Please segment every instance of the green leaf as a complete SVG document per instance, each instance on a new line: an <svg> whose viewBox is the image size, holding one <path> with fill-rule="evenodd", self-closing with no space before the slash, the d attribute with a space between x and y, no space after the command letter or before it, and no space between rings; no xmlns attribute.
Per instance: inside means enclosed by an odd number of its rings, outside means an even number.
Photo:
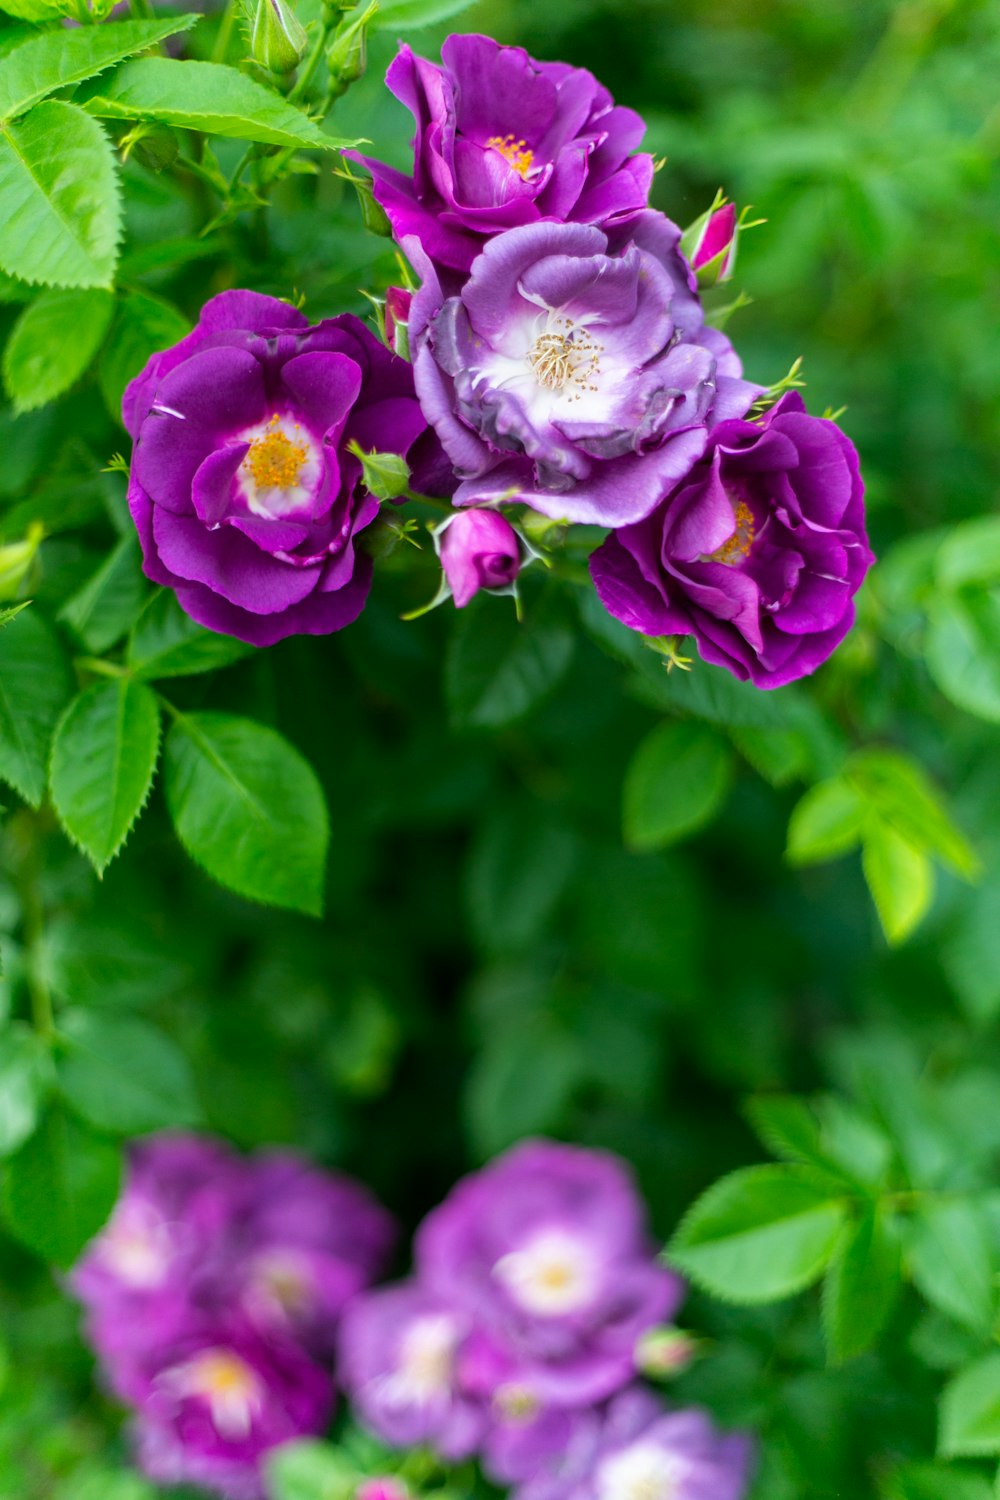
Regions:
<svg viewBox="0 0 1000 1500"><path fill-rule="evenodd" d="M48 1085L48 1050L33 1030L23 1023L13 1023L2 1031L0 1042L0 1158L18 1150L35 1129L41 1104Z"/></svg>
<svg viewBox="0 0 1000 1500"><path fill-rule="evenodd" d="M836 1256L828 1268L824 1284L822 1307L824 1332L830 1363L838 1364L855 1357L870 1348L884 1328L896 1304L901 1287L900 1254L898 1240L884 1213L873 1205L849 1229Z"/></svg>
<svg viewBox="0 0 1000 1500"><path fill-rule="evenodd" d="M969 589L961 593L935 595L931 601L925 651L928 668L938 687L956 705L989 722L1000 722L1000 588L987 590Z"/></svg>
<svg viewBox="0 0 1000 1500"><path fill-rule="evenodd" d="M401 30L412 29L450 18L471 7L475 0L381 0L373 22L376 28L386 30Z"/></svg>
<svg viewBox="0 0 1000 1500"><path fill-rule="evenodd" d="M113 281L121 223L119 190L113 150L101 126L75 105L48 99L35 107L25 118L0 133L0 200L5 205L0 221L0 268L31 283L47 283L62 287L106 287Z"/></svg>
<svg viewBox="0 0 1000 1500"><path fill-rule="evenodd" d="M898 1468L886 1479L883 1492L884 1500L994 1500L995 1492L989 1478L968 1468L957 1468L954 1464L912 1463Z"/></svg>
<svg viewBox="0 0 1000 1500"><path fill-rule="evenodd" d="M362 1477L357 1467L341 1448L315 1440L305 1439L283 1443L268 1455L264 1464L267 1481L267 1492L275 1500L349 1500L358 1488Z"/></svg>
<svg viewBox="0 0 1000 1500"><path fill-rule="evenodd" d="M641 742L626 772L623 790L623 825L625 845L637 852L647 852L674 844L710 822L728 793L732 777L732 757L728 747L718 734L703 725L690 723L667 723L658 727Z"/></svg>
<svg viewBox="0 0 1000 1500"><path fill-rule="evenodd" d="M786 856L792 864L805 865L833 859L851 850L859 843L866 816L866 807L858 789L844 778L839 776L810 788L795 806L789 824Z"/></svg>
<svg viewBox="0 0 1000 1500"><path fill-rule="evenodd" d="M58 728L52 752L51 782L53 803L67 834L85 852L100 875L118 852L148 796L156 765L160 735L159 707L153 691L143 684L124 678L92 684L72 702Z"/></svg>
<svg viewBox="0 0 1000 1500"><path fill-rule="evenodd" d="M979 1026L989 1025L1000 1013L1000 879L994 875L967 897L957 913L957 923L943 945L941 955L944 970L968 1017Z"/></svg>
<svg viewBox="0 0 1000 1500"><path fill-rule="evenodd" d="M799 699L793 687L764 692L749 682L741 682L724 669L699 660L695 661L690 671L665 671L663 659L646 648L640 661L640 671L636 686L642 696L654 706L691 715L727 728L734 726L766 728L793 727L796 722Z"/></svg>
<svg viewBox="0 0 1000 1500"><path fill-rule="evenodd" d="M172 592L160 589L148 602L135 625L128 647L128 663L135 677L146 681L198 674L225 666L250 654L254 648L236 638L211 632L195 622L184 613Z"/></svg>
<svg viewBox="0 0 1000 1500"><path fill-rule="evenodd" d="M667 1249L668 1261L713 1295L738 1304L766 1303L791 1296L816 1280L832 1256L845 1221L845 1202L801 1168L781 1166L761 1166L738 1170L713 1185L689 1210Z"/></svg>
<svg viewBox="0 0 1000 1500"><path fill-rule="evenodd" d="M1000 1453L1000 1351L993 1351L958 1374L946 1387L940 1399L938 1452L944 1457L981 1457Z"/></svg>
<svg viewBox="0 0 1000 1500"><path fill-rule="evenodd" d="M453 631L445 664L445 692L456 727L498 728L518 720L539 704L565 675L573 656L575 641L573 629L556 601L542 601L522 625L508 599L487 599L474 601L462 611Z"/></svg>
<svg viewBox="0 0 1000 1500"><path fill-rule="evenodd" d="M983 516L962 523L952 528L935 553L935 580L938 588L950 593L968 584L1000 584L1000 516Z"/></svg>
<svg viewBox="0 0 1000 1500"><path fill-rule="evenodd" d="M821 1139L819 1123L805 1100L794 1096L780 1095L762 1095L746 1101L745 1112L752 1127L764 1146L778 1156L788 1161L816 1168L823 1172L831 1172L843 1180L848 1176L841 1165L825 1150Z"/></svg>
<svg viewBox="0 0 1000 1500"><path fill-rule="evenodd" d="M111 415L117 421L121 421L122 396L127 385L144 367L152 355L175 344L191 330L188 320L169 302L144 292L131 292L122 303L115 318L111 335L102 352L98 367L98 378L103 397Z"/></svg>
<svg viewBox="0 0 1000 1500"><path fill-rule="evenodd" d="M880 816L915 847L933 854L959 875L971 879L980 872L980 861L966 839L952 822L934 785L918 765L898 751L876 748L859 752L850 758L846 771L847 777Z"/></svg>
<svg viewBox="0 0 1000 1500"><path fill-rule="evenodd" d="M541 1014L525 1017L517 1027L507 1026L491 1034L472 1062L465 1081L465 1115L473 1146L480 1158L485 1159L529 1135L557 1131L573 1094L585 1075L584 1058L577 1038L547 1015Z"/></svg>
<svg viewBox="0 0 1000 1500"><path fill-rule="evenodd" d="M63 394L86 372L102 343L109 327L115 300L110 292L98 290L50 290L43 293L25 307L15 322L3 356L3 386L18 413L45 405Z"/></svg>
<svg viewBox="0 0 1000 1500"><path fill-rule="evenodd" d="M994 1237L991 1219L983 1207L968 1199L942 1200L928 1199L920 1203L911 1221L907 1250L909 1269L914 1283L928 1302L959 1322L984 1335L990 1331L996 1312L995 1277L1000 1268L993 1250Z"/></svg>
<svg viewBox="0 0 1000 1500"><path fill-rule="evenodd" d="M47 781L50 741L56 725L72 691L69 666L61 646L50 627L35 610L23 613L6 626L0 639L0 778L10 784L24 800L37 809L44 794Z"/></svg>
<svg viewBox="0 0 1000 1500"><path fill-rule="evenodd" d="M92 1011L76 1010L65 1013L59 1021L60 1053L57 1062L58 1084L67 1103L85 1122L110 1133L128 1136L148 1131L198 1123L199 1113L191 1073L186 1059L174 1042L144 1020Z"/></svg>
<svg viewBox="0 0 1000 1500"><path fill-rule="evenodd" d="M788 728L761 729L733 725L729 731L733 742L740 753L759 774L775 787L784 787L797 780L809 780L813 762L813 756L806 737L800 730Z"/></svg>
<svg viewBox="0 0 1000 1500"><path fill-rule="evenodd" d="M118 641L134 622L144 601L146 585L141 569L141 555L136 536L132 534L123 538L88 581L64 606L59 616L88 651L99 655Z"/></svg>
<svg viewBox="0 0 1000 1500"><path fill-rule="evenodd" d="M902 942L920 922L930 906L934 889L933 869L929 858L893 828L880 820L869 817L865 830L862 857L863 870L885 935L891 946Z"/></svg>
<svg viewBox="0 0 1000 1500"><path fill-rule="evenodd" d="M90 1238L104 1225L118 1196L121 1168L120 1154L114 1146L76 1125L60 1108L49 1109L37 1131L7 1164L3 1184L4 1217L11 1231L37 1254L64 1270L70 1266Z"/></svg>
<svg viewBox="0 0 1000 1500"><path fill-rule="evenodd" d="M510 955L538 942L567 886L579 851L572 831L534 804L502 802L484 822L470 852L466 883L466 897L473 937L484 950Z"/></svg>
<svg viewBox="0 0 1000 1500"><path fill-rule="evenodd" d="M288 147L336 150L359 143L327 135L313 119L278 95L235 68L210 62L149 58L126 63L97 95L87 99L85 107L90 114L109 118L150 120L215 135Z"/></svg>
<svg viewBox="0 0 1000 1500"><path fill-rule="evenodd" d="M223 885L251 899L316 915L322 911L324 866L329 835L326 804L320 784L308 762L277 732L251 720L215 713L179 715L166 742L165 783L168 806L179 837L189 854Z"/></svg>
<svg viewBox="0 0 1000 1500"><path fill-rule="evenodd" d="M173 34L190 29L199 19L195 14L151 20L126 20L97 27L53 30L24 43L0 61L0 121L6 122L22 113L50 93L95 75L133 53L147 48Z"/></svg>

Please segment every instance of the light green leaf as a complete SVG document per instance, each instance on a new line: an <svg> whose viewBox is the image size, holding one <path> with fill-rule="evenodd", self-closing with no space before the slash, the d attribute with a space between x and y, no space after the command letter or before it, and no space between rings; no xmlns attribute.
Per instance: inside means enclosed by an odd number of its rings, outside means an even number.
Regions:
<svg viewBox="0 0 1000 1500"><path fill-rule="evenodd" d="M116 643L133 623L143 603L146 585L141 569L141 558L137 538L133 534L123 538L88 581L64 606L59 617L90 652L100 654Z"/></svg>
<svg viewBox="0 0 1000 1500"><path fill-rule="evenodd" d="M266 1457L265 1468L269 1495L275 1500L349 1500L358 1488L362 1477L357 1467L340 1447L314 1440L304 1439L281 1444Z"/></svg>
<svg viewBox="0 0 1000 1500"><path fill-rule="evenodd" d="M400 30L414 29L450 18L471 7L475 0L380 0L373 24L377 29Z"/></svg>
<svg viewBox="0 0 1000 1500"><path fill-rule="evenodd" d="M61 1046L57 1064L58 1084L67 1103L85 1122L112 1134L133 1135L147 1131L194 1124L200 1117L191 1074L186 1058L171 1039L143 1020L87 1010L74 1010L60 1017L59 1031Z"/></svg>
<svg viewBox="0 0 1000 1500"><path fill-rule="evenodd" d="M995 1492L990 1479L968 1467L957 1467L953 1464L937 1463L910 1463L902 1466L887 1477L884 1483L883 1500L994 1500Z"/></svg>
<svg viewBox="0 0 1000 1500"><path fill-rule="evenodd" d="M210 62L149 58L126 63L100 92L85 102L89 114L110 118L151 120L210 134L289 147L335 150L359 143L327 135L313 119L278 95L235 68Z"/></svg>
<svg viewBox="0 0 1000 1500"><path fill-rule="evenodd" d="M940 1400L938 1452L944 1457L976 1457L1000 1454L1000 1351L993 1351L958 1374L946 1387Z"/></svg>
<svg viewBox="0 0 1000 1500"><path fill-rule="evenodd" d="M218 882L253 900L319 915L322 909L324 867L329 834L326 803L319 783L310 765L278 732L253 721L214 712L178 716L166 742L165 779L167 803L179 837L190 855Z"/></svg>
<svg viewBox="0 0 1000 1500"><path fill-rule="evenodd" d="M225 666L250 654L254 648L236 638L211 632L198 624L182 611L173 592L161 589L150 600L137 621L128 646L128 663L134 675L142 681L198 674Z"/></svg>
<svg viewBox="0 0 1000 1500"><path fill-rule="evenodd" d="M870 1348L884 1328L897 1302L901 1286L900 1252L897 1236L885 1215L874 1204L849 1228L836 1256L828 1268L824 1284L822 1307L824 1333L830 1363L838 1364L855 1357Z"/></svg>
<svg viewBox="0 0 1000 1500"><path fill-rule="evenodd" d="M983 1335L988 1333L996 1314L995 1278L1000 1268L993 1250L994 1238L991 1219L983 1207L970 1199L940 1200L928 1199L920 1204L912 1218L907 1246L908 1265L914 1283L927 1301L944 1313Z"/></svg>
<svg viewBox="0 0 1000 1500"><path fill-rule="evenodd" d="M789 824L786 856L792 864L805 865L833 859L851 850L859 843L866 815L866 806L857 788L839 775L810 788L795 806Z"/></svg>
<svg viewBox="0 0 1000 1500"><path fill-rule="evenodd" d="M934 872L929 858L887 823L870 816L865 829L862 856L863 869L885 935L891 946L904 941L919 923L929 908L934 893Z"/></svg>
<svg viewBox="0 0 1000 1500"><path fill-rule="evenodd" d="M26 306L17 319L4 350L3 363L4 388L18 413L46 405L67 391L87 370L100 347L109 328L115 300L109 291L93 290L47 290Z"/></svg>
<svg viewBox="0 0 1000 1500"><path fill-rule="evenodd" d="M846 1203L805 1170L790 1166L761 1166L738 1170L713 1185L688 1212L667 1249L668 1261L713 1295L735 1303L747 1305L770 1302L793 1295L816 1280L832 1256L845 1221Z"/></svg>
<svg viewBox="0 0 1000 1500"><path fill-rule="evenodd" d="M113 150L102 128L74 104L48 99L35 107L26 117L0 133L0 269L31 283L47 283L62 287L106 287L113 281L121 223L118 181Z"/></svg>
<svg viewBox="0 0 1000 1500"><path fill-rule="evenodd" d="M57 729L52 755L51 780L53 804L68 835L86 853L100 875L118 851L149 795L159 748L160 724L157 700L150 687L126 678L95 683L73 701Z"/></svg>
<svg viewBox="0 0 1000 1500"><path fill-rule="evenodd" d="M958 874L966 878L976 877L981 867L977 856L963 835L951 820L933 783L916 763L898 751L874 747L851 756L845 775L885 822L889 824L915 847L933 854Z"/></svg>
<svg viewBox="0 0 1000 1500"><path fill-rule="evenodd" d="M787 1161L813 1167L822 1172L831 1173L842 1181L854 1179L826 1149L822 1141L819 1122L804 1099L787 1095L761 1095L747 1101L745 1112L753 1129L766 1148Z"/></svg>
<svg viewBox="0 0 1000 1500"><path fill-rule="evenodd" d="M728 793L732 777L732 755L720 736L704 725L680 722L662 724L641 742L627 770L623 790L623 828L625 845L637 852L647 852L674 844L710 822Z"/></svg>
<svg viewBox="0 0 1000 1500"><path fill-rule="evenodd" d="M65 5L58 0L2 0L0 10L8 15L25 21L37 23L60 18L67 13Z"/></svg>
<svg viewBox="0 0 1000 1500"><path fill-rule="evenodd" d="M46 788L51 736L72 691L69 665L60 644L45 620L33 609L8 622L0 638L0 778L10 784L31 806L38 808Z"/></svg>
<svg viewBox="0 0 1000 1500"><path fill-rule="evenodd" d="M989 722L1000 722L1000 588L987 590L966 590L961 593L935 595L931 602L925 651L928 668L938 687L956 705Z"/></svg>
<svg viewBox="0 0 1000 1500"><path fill-rule="evenodd" d="M121 1167L120 1154L114 1146L78 1126L59 1108L52 1108L23 1148L7 1162L3 1182L3 1207L5 1220L13 1233L39 1255L64 1270L69 1267L92 1236L104 1225L118 1196Z"/></svg>
<svg viewBox="0 0 1000 1500"><path fill-rule="evenodd" d="M445 691L453 719L457 727L497 728L521 718L544 699L568 670L574 651L576 636L557 603L546 601L534 609L524 623L519 623L509 599L476 600L462 611L454 629L445 664Z"/></svg>
<svg viewBox="0 0 1000 1500"><path fill-rule="evenodd" d="M48 1085L48 1050L33 1030L23 1023L14 1022L3 1030L0 1042L0 1157L8 1156L19 1149L35 1128L40 1107Z"/></svg>
<svg viewBox="0 0 1000 1500"><path fill-rule="evenodd" d="M131 292L122 303L116 315L111 335L102 352L98 368L98 377L103 397L110 413L116 421L121 421L122 396L127 385L144 367L152 355L173 345L190 331L189 321L169 302L144 292Z"/></svg>
<svg viewBox="0 0 1000 1500"><path fill-rule="evenodd" d="M146 49L172 34L187 30L199 19L195 14L149 20L125 20L100 26L49 31L22 44L0 61L0 121L7 121L22 113L50 93L93 76L135 52Z"/></svg>
<svg viewBox="0 0 1000 1500"><path fill-rule="evenodd" d="M938 587L949 593L968 584L1000 584L1000 516L982 516L959 524L951 529L935 554L935 574Z"/></svg>

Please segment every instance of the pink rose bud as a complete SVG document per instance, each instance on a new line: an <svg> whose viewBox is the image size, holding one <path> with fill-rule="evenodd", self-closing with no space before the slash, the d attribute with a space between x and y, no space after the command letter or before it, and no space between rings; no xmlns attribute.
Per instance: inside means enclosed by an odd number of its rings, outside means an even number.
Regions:
<svg viewBox="0 0 1000 1500"><path fill-rule="evenodd" d="M405 1484L395 1478L389 1477L379 1477L366 1480L355 1491L354 1500L410 1500L410 1493Z"/></svg>
<svg viewBox="0 0 1000 1500"><path fill-rule="evenodd" d="M480 589L492 590L509 589L517 578L522 562L520 543L516 532L503 516L493 510L472 508L458 511L438 532L438 544L441 563L457 607L463 608Z"/></svg>
<svg viewBox="0 0 1000 1500"><path fill-rule="evenodd" d="M734 269L740 225L734 204L717 199L715 204L683 233L682 248L697 276L699 285L703 288L712 287L730 278Z"/></svg>
<svg viewBox="0 0 1000 1500"><path fill-rule="evenodd" d="M384 313L386 343L391 350L405 358L409 358L407 328L412 300L412 292L398 287L391 287L386 291Z"/></svg>
<svg viewBox="0 0 1000 1500"><path fill-rule="evenodd" d="M635 1356L637 1368L644 1374L653 1378L668 1379L680 1373L689 1366L698 1353L698 1341L685 1332L671 1325L663 1325L649 1329L640 1339L636 1347Z"/></svg>

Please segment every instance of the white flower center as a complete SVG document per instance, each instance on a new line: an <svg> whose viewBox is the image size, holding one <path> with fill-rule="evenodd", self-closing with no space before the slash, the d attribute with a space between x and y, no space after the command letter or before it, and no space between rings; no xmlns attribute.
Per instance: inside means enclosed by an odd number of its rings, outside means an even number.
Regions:
<svg viewBox="0 0 1000 1500"><path fill-rule="evenodd" d="M313 1300L313 1289L307 1267L294 1254L278 1251L271 1251L260 1255L255 1259L250 1276L249 1289L250 1299L264 1315L280 1320L300 1318L308 1312Z"/></svg>
<svg viewBox="0 0 1000 1500"><path fill-rule="evenodd" d="M493 1266L493 1273L502 1283L514 1302L526 1312L543 1317L554 1317L576 1312L591 1302L598 1288L599 1272L595 1257L589 1247L573 1236L557 1230L550 1230L540 1234L521 1249L506 1254Z"/></svg>
<svg viewBox="0 0 1000 1500"><path fill-rule="evenodd" d="M100 1258L118 1279L135 1290L150 1290L162 1284L168 1271L173 1249L169 1228L151 1206L133 1203L119 1211L100 1239Z"/></svg>
<svg viewBox="0 0 1000 1500"><path fill-rule="evenodd" d="M596 1500L673 1500L677 1497L686 1466L682 1460L651 1443L641 1441L606 1459L596 1471Z"/></svg>
<svg viewBox="0 0 1000 1500"><path fill-rule="evenodd" d="M266 421L257 424L239 434L240 440L250 443L250 447L237 472L237 478L248 507L253 514L270 519L284 518L308 507L321 475L321 457L310 435L291 416L274 414Z"/></svg>
<svg viewBox="0 0 1000 1500"><path fill-rule="evenodd" d="M433 1314L416 1319L403 1335L399 1346L396 1368L384 1381L381 1394L389 1404L401 1406L424 1405L450 1395L459 1330L455 1320L446 1314Z"/></svg>
<svg viewBox="0 0 1000 1500"><path fill-rule="evenodd" d="M211 1348L200 1353L190 1360L165 1371L159 1378L161 1386L178 1399L198 1398L207 1402L212 1422L220 1436L229 1441L237 1441L247 1437L263 1405L265 1393L262 1382L249 1365L232 1351L225 1348Z"/></svg>

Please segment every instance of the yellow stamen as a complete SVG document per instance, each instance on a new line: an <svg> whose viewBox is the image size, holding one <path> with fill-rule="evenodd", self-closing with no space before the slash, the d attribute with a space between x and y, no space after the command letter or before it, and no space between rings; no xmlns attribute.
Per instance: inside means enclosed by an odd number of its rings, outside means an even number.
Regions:
<svg viewBox="0 0 1000 1500"><path fill-rule="evenodd" d="M279 426L279 419L277 415L271 418L264 436L254 440L244 461L258 489L277 488L289 490L298 483L300 472L308 456L308 445L304 442L293 441Z"/></svg>
<svg viewBox="0 0 1000 1500"><path fill-rule="evenodd" d="M599 373L599 358L603 347L584 336L577 338L572 331L567 334L548 332L539 336L527 358L540 385L560 392L569 382L583 390L596 390L591 378Z"/></svg>
<svg viewBox="0 0 1000 1500"><path fill-rule="evenodd" d="M755 525L753 515L748 505L742 501L737 501L734 506L735 529L732 534L722 546L708 556L708 560L719 562L726 565L735 565L748 555L755 537Z"/></svg>
<svg viewBox="0 0 1000 1500"><path fill-rule="evenodd" d="M489 138L486 143L487 148L495 149L522 179L526 179L533 167L533 153L524 139L516 140L512 133L504 137L494 136Z"/></svg>

